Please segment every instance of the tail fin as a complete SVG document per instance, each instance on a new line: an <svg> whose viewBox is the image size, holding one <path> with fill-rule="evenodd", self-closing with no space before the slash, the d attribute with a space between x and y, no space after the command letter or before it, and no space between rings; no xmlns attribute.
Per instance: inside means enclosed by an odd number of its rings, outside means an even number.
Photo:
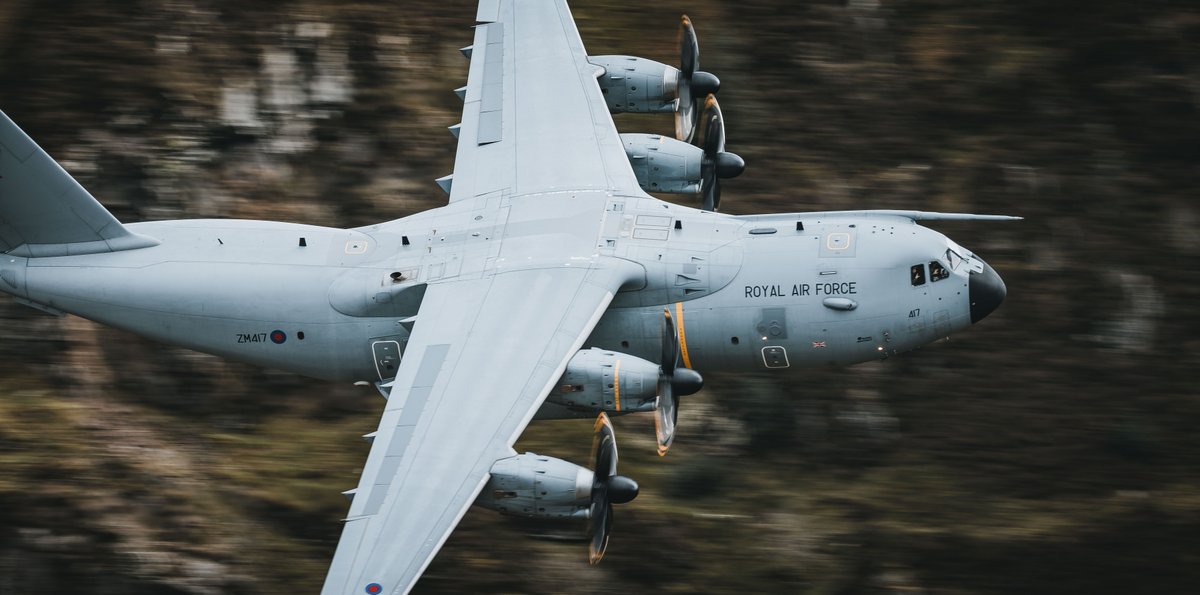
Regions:
<svg viewBox="0 0 1200 595"><path fill-rule="evenodd" d="M129 231L56 162L0 111L0 252L25 257L63 256L121 251L158 245L158 241Z"/></svg>

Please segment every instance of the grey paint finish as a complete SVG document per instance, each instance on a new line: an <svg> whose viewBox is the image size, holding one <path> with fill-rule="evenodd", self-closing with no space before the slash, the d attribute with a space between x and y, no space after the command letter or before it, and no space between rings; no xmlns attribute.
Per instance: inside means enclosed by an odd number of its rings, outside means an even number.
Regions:
<svg viewBox="0 0 1200 595"><path fill-rule="evenodd" d="M378 513L387 491L401 462L419 420L427 405L436 381L451 347L449 344L437 344L426 347L423 353L419 354L420 362L413 380L411 390L404 394L401 390L396 397L400 401L394 405L401 412L396 423L396 434L392 437L385 455L383 466L375 478L375 482L369 498L361 509L352 508L350 516L370 516Z"/></svg>
<svg viewBox="0 0 1200 595"><path fill-rule="evenodd" d="M425 408L409 438L404 423L412 393L423 393L416 358L405 358L379 428L349 515L353 522L347 526L325 586L325 593L360 592L368 582L411 585L482 487L493 462L515 454L510 447L577 350L629 272L619 264L602 262L569 268L538 266L478 279L431 284L409 344L410 352L421 354L430 340L453 339ZM385 456L391 440L407 438L414 447L407 450L393 473ZM377 491L387 491L378 515L366 508ZM485 342L465 340L474 334L491 338ZM385 490L379 482L387 476L393 484ZM508 332L511 327L524 329L518 337ZM350 543L360 531L361 542ZM404 541L388 538L404 534Z"/></svg>
<svg viewBox="0 0 1200 595"><path fill-rule="evenodd" d="M141 248L153 245L154 240L130 233L82 187L4 114L0 111L0 251L23 256L53 256L71 254L84 254Z"/></svg>
<svg viewBox="0 0 1200 595"><path fill-rule="evenodd" d="M481 128L491 125L480 121L488 68L477 52L488 34L477 29L456 160L452 201L502 191L511 196L582 189L640 192L595 79L603 69L589 63L568 8L560 2L501 3L494 22L505 24L506 31L520 30L523 34L503 35L503 107L501 113L502 140L482 145L477 144ZM511 98L518 88L522 94L520 106ZM493 15L490 7L481 14Z"/></svg>
<svg viewBox="0 0 1200 595"><path fill-rule="evenodd" d="M482 96L479 103L479 114L477 134L477 144L482 145L502 141L503 135L504 54L504 23L492 23L478 26L477 47L481 41L485 51Z"/></svg>
<svg viewBox="0 0 1200 595"><path fill-rule="evenodd" d="M597 407L619 414L649 407L661 350L664 309L673 316L682 366L703 371L790 371L890 357L971 325L996 308L1007 290L997 274L974 254L916 221L1011 218L901 211L798 213L738 217L666 203L643 193L595 80L600 70L589 61L564 1L483 0L472 51L455 171L444 180L451 202L439 209L353 230L257 221L207 220L120 224L5 117L0 124L0 291L50 313L69 312L162 341L243 361L331 380L380 382L390 395L357 487L323 594L360 593L373 582L396 594L409 590L487 481L495 461L513 457L512 445L532 418L594 417ZM634 407L618 406L616 384L609 393L605 364L585 363L584 346L608 350L640 376ZM585 399L560 398L563 382L594 383Z"/></svg>

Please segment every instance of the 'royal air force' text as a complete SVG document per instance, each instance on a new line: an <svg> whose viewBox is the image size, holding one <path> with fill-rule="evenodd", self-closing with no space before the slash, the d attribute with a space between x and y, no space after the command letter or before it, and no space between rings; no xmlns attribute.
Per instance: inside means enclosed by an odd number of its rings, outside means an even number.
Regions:
<svg viewBox="0 0 1200 595"><path fill-rule="evenodd" d="M777 284L769 285L748 285L744 287L744 297L748 298L822 296L840 296L857 294L857 282L821 282L819 283L808 283L794 284L789 287Z"/></svg>

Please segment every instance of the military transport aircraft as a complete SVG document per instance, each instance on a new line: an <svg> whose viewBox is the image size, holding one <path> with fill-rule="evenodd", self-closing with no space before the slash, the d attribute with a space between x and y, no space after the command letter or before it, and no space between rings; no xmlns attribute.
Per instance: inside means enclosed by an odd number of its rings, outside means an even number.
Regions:
<svg viewBox="0 0 1200 595"><path fill-rule="evenodd" d="M609 416L653 411L660 454L672 444L681 398L701 388L700 370L785 372L807 367L863 362L913 349L980 321L1000 304L1007 290L997 273L973 253L917 220L1014 220L1010 217L899 211L821 212L734 216L719 213L721 179L741 174L742 160L726 150L715 76L698 70L699 51L690 21L683 17L679 69L633 56L587 56L565 0L480 0L467 84L457 91L464 102L454 173L437 181L450 196L446 206L366 228L342 229L262 221L198 220L121 224L5 115L0 117L0 288L21 303L55 314L71 313L175 345L327 380L375 382L388 400L358 486L347 493L352 504L322 593L407 593L472 503L524 517L591 519L590 561L604 555L612 520L611 505L635 498L636 482L616 474L617 454ZM512 446L532 419L597 418L592 469L533 453L517 454ZM677 138L616 132L611 112L675 113ZM646 192L698 194L702 209L664 202Z"/></svg>

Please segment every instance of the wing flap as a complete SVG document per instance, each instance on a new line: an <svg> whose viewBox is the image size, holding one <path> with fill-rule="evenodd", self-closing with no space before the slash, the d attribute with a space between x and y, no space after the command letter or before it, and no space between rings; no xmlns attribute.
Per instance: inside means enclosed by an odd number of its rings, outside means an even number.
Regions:
<svg viewBox="0 0 1200 595"><path fill-rule="evenodd" d="M491 23L478 27L485 44L482 90L479 105L479 115L476 140L478 146L498 142L503 139L504 56L504 23Z"/></svg>

